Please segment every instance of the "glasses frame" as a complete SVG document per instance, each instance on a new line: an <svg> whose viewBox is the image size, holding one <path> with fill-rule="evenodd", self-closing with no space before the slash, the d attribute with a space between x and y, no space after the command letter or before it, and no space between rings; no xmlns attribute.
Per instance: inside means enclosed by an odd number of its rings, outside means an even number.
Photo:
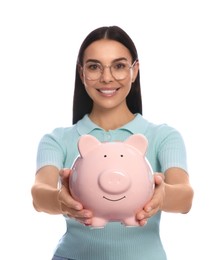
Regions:
<svg viewBox="0 0 223 260"><path fill-rule="evenodd" d="M106 68L109 68L110 73L115 80L120 81L126 79L127 75L125 78L121 79L117 79L113 76L111 68L112 67L112 63L111 65L102 65L101 63L97 62L94 63L99 64L100 64L102 68L100 71L101 72L99 77L96 79L90 79L86 77L85 73L85 69L84 69L87 64L86 62L82 67L81 65L81 67L83 74L84 78L85 78L89 81L95 81L99 80L102 76L104 72L105 67ZM131 65L127 64L129 65L128 70L130 71L135 65L138 61L138 59L136 59Z"/></svg>

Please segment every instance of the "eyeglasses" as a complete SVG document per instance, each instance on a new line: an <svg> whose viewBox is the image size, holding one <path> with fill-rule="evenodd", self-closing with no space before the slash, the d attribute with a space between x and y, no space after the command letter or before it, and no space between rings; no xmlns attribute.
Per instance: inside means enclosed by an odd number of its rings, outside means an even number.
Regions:
<svg viewBox="0 0 223 260"><path fill-rule="evenodd" d="M124 80L129 75L129 71L134 67L137 61L136 59L132 64L132 65L125 61L118 61L113 63L109 66L110 65L103 65L97 62L94 62L90 61L83 65L83 74L87 80L94 81L100 79L103 73L105 68L109 68L110 70L110 72L114 79L120 81L120 80Z"/></svg>

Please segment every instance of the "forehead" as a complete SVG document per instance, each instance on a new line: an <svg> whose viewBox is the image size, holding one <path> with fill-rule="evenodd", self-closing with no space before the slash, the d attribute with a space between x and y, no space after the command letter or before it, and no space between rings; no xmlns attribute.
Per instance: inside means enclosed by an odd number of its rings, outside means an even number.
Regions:
<svg viewBox="0 0 223 260"><path fill-rule="evenodd" d="M89 45L86 49L84 53L84 61L91 59L98 60L102 62L110 62L116 59L121 58L125 58L130 61L131 61L132 58L130 53L128 49L122 44L113 40L103 39L94 42Z"/></svg>

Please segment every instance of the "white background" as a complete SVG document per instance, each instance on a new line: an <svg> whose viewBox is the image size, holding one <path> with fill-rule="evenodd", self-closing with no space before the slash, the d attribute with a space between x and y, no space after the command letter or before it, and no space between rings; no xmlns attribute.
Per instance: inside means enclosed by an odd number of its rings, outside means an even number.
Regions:
<svg viewBox="0 0 223 260"><path fill-rule="evenodd" d="M6 259L49 260L58 240L65 229L63 218L35 212L32 206L30 191L34 179L37 144L44 133L51 132L55 127L71 125L72 116L72 103L76 57L81 43L87 34L97 27L107 25L118 25L127 31L137 46L141 68L141 81L144 105L144 116L149 120L156 123L166 123L175 127L182 133L187 147L189 171L195 194L193 208L188 215L164 213L161 226L161 235L170 260L203 259L223 259L222 244L223 220L222 207L222 161L223 106L222 102L223 76L223 9L220 1L213 0L161 1L124 1L84 0L80 1L62 0L15 1L6 0L0 2L0 120L1 124L0 137L1 187L0 191L1 225L1 256L5 255Z"/></svg>

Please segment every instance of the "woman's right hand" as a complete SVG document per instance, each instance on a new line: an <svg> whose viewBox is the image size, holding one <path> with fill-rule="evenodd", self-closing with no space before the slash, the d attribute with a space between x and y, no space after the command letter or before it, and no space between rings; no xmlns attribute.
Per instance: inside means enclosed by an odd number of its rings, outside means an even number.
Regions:
<svg viewBox="0 0 223 260"><path fill-rule="evenodd" d="M61 181L61 187L58 193L58 201L60 202L61 210L62 214L66 215L71 218L72 218L85 225L91 225L92 221L92 213L90 210L84 209L82 204L74 199L71 195L69 188L69 177L71 170L69 169L61 169L59 173Z"/></svg>

